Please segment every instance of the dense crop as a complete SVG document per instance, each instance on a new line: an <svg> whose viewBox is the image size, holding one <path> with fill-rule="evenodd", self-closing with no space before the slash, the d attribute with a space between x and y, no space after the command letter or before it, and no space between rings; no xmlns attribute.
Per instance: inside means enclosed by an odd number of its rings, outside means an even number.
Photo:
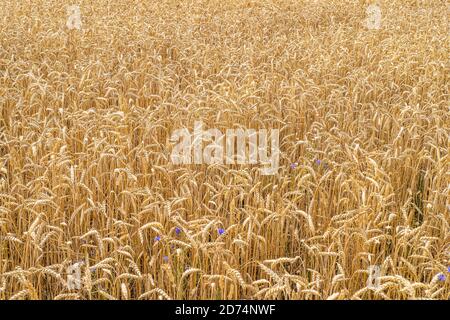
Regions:
<svg viewBox="0 0 450 320"><path fill-rule="evenodd" d="M189 1L97 0L93 1L5 0L0 6L0 299L449 299L450 255L449 59L448 6L445 1L390 0L377 2L382 11L381 29L366 28L368 1L284 1L195 0ZM195 120L222 131L233 128L280 129L280 168L275 176L262 176L257 165L174 165L170 160L172 131L182 128L192 129ZM80 261L83 286L72 290L67 287L67 268ZM82 29L68 30L66 6L74 4L81 8ZM367 286L369 266L380 266L380 285L376 290Z"/></svg>

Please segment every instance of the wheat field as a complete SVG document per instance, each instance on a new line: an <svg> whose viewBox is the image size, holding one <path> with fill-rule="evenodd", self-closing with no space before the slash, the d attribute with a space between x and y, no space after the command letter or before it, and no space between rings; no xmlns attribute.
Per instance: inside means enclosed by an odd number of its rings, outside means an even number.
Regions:
<svg viewBox="0 0 450 320"><path fill-rule="evenodd" d="M449 6L447 1L390 0L384 1L316 0L216 0L108 1L4 0L0 9L0 299L450 299L450 205ZM170 161L172 131L191 127L200 119L208 127L224 131L231 128L278 129L280 133L280 167L276 175L262 176L256 165L201 164L175 165ZM364 24L369 4L377 4L382 10L382 27L373 31ZM81 13L81 30L66 27L68 5L78 5ZM82 285L75 289L68 286L68 268L77 263L80 267ZM378 287L370 287L370 266L379 266Z"/></svg>

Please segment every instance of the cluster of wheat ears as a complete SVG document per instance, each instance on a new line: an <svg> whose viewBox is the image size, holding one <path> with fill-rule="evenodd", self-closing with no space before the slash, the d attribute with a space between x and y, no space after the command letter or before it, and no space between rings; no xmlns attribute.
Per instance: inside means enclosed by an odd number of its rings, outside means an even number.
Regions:
<svg viewBox="0 0 450 320"><path fill-rule="evenodd" d="M109 1L5 0L0 7L0 299L448 299L450 294L449 175L449 9L447 1L390 0L374 2L382 9L382 27L373 31L364 25L370 1L338 0L213 0ZM280 168L275 176L263 176L256 165L173 165L170 160L172 131L192 127L195 120L223 131L234 128L280 129ZM80 7L83 28L70 30L66 27L68 4ZM67 286L67 269L77 262L80 266L82 286L74 289ZM379 286L368 286L368 267L379 266Z"/></svg>

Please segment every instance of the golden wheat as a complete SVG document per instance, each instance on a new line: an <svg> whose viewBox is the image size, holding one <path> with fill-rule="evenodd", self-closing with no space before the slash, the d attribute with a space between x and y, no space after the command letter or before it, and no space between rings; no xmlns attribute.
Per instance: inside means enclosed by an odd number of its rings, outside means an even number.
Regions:
<svg viewBox="0 0 450 320"><path fill-rule="evenodd" d="M383 10L380 29L371 31L364 25L370 0L274 0L111 1L6 0L0 11L0 240L0 299L450 299L450 278L450 142L448 5L445 1L395 0L375 2ZM278 129L280 133L280 168L275 176L263 176L254 164L176 165L170 162L171 134L178 129L191 129L200 120L210 129ZM74 3L80 7L82 28L68 30L66 7ZM379 266L379 287L369 287L369 266ZM73 263L78 263L81 286L69 288Z"/></svg>

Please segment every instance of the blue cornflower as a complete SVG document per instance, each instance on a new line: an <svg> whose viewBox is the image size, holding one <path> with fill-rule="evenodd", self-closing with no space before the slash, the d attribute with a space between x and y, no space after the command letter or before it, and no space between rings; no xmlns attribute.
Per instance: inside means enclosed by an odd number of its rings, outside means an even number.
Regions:
<svg viewBox="0 0 450 320"><path fill-rule="evenodd" d="M438 280L441 281L445 281L446 278L444 274L443 275L442 273L438 275Z"/></svg>
<svg viewBox="0 0 450 320"><path fill-rule="evenodd" d="M321 163L321 160L317 159L316 161L315 159L315 163L318 165L322 164Z"/></svg>
<svg viewBox="0 0 450 320"><path fill-rule="evenodd" d="M176 235L179 235L181 233L181 229L177 227L176 226L175 231Z"/></svg>
<svg viewBox="0 0 450 320"><path fill-rule="evenodd" d="M448 272L450 272L450 265L447 269Z"/></svg>
<svg viewBox="0 0 450 320"><path fill-rule="evenodd" d="M293 162L290 166L291 169L295 169L298 165L298 164L296 161L294 164Z"/></svg>
<svg viewBox="0 0 450 320"><path fill-rule="evenodd" d="M155 237L155 241L160 241L161 239L161 235L160 237L159 235Z"/></svg>
<svg viewBox="0 0 450 320"><path fill-rule="evenodd" d="M163 260L166 262L168 262L169 258L168 256L163 256Z"/></svg>
<svg viewBox="0 0 450 320"><path fill-rule="evenodd" d="M219 228L218 231L219 235L221 235L225 233L225 230L223 228Z"/></svg>

